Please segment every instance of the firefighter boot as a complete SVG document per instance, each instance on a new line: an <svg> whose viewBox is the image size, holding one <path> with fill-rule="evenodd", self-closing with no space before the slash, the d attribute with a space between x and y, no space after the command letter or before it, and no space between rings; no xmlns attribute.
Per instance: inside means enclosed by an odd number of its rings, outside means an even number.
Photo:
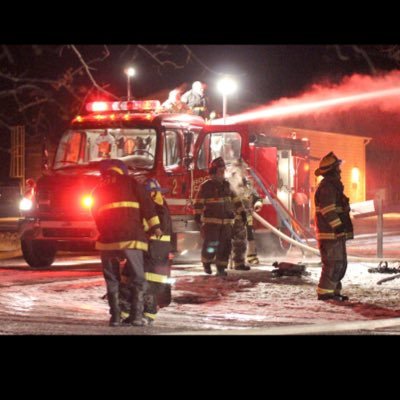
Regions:
<svg viewBox="0 0 400 400"><path fill-rule="evenodd" d="M212 274L211 265L211 263L203 263L203 268L205 273L208 274Z"/></svg>
<svg viewBox="0 0 400 400"><path fill-rule="evenodd" d="M227 276L227 273L225 269L227 269L223 266L221 266L217 265L217 271L216 276Z"/></svg>
<svg viewBox="0 0 400 400"><path fill-rule="evenodd" d="M236 270L238 270L247 271L251 269L250 266L243 264L239 265L238 265L233 268Z"/></svg>
<svg viewBox="0 0 400 400"><path fill-rule="evenodd" d="M330 294L318 294L318 300L328 301L331 300L342 302L344 301L348 301L349 299L349 297L344 295L338 294L328 293Z"/></svg>
<svg viewBox="0 0 400 400"><path fill-rule="evenodd" d="M247 262L251 265L256 265L260 263L260 262L257 256L257 252L255 242L255 240L250 240L248 241L248 245Z"/></svg>
<svg viewBox="0 0 400 400"><path fill-rule="evenodd" d="M144 302L144 292L142 289L134 288L132 290L132 300L129 321L130 324L136 326L144 326L145 322L143 318Z"/></svg>
<svg viewBox="0 0 400 400"><path fill-rule="evenodd" d="M109 322L109 326L115 327L121 325L121 313L119 305L119 296L118 292L116 293L111 293L113 294L108 293L107 297L109 302L110 310L111 317Z"/></svg>
<svg viewBox="0 0 400 400"><path fill-rule="evenodd" d="M144 293L144 308L143 312L144 320L146 325L152 325L156 317L157 311L157 298L155 294L153 293L149 293L150 289L149 289L145 295ZM151 281L150 285L154 283L152 282ZM154 290L155 288L149 287Z"/></svg>

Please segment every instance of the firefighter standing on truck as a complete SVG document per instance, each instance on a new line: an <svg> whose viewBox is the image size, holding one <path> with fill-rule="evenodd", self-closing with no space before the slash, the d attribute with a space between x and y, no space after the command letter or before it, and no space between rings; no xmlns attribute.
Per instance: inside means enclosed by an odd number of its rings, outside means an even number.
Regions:
<svg viewBox="0 0 400 400"><path fill-rule="evenodd" d="M126 259L130 270L131 308L129 318L129 323L136 326L141 326L145 324L143 317L144 295L147 284L145 279L143 263L143 252L148 250L148 243L142 222L144 217L149 227L150 231L157 235L161 235L159 218L155 212L153 203L142 185L128 175L128 170L125 164L119 160L112 159L100 161L99 167L102 176L102 180L92 193L93 200L92 213L99 233L99 237L96 243L96 249L100 250L104 276L107 288L107 296L110 308L111 318L109 322L110 326L119 326L121 322L119 299L120 282L121 278L120 271L120 262Z"/></svg>
<svg viewBox="0 0 400 400"><path fill-rule="evenodd" d="M346 240L353 239L353 226L350 218L350 214L349 198L344 195L344 187L341 181L341 172L340 165L342 160L338 159L334 153L330 152L320 160L319 168L315 172L316 176L324 176L318 187L315 194L315 200L316 214L315 219L317 231L317 238L321 255L322 269L317 291L318 300L332 300L343 301L348 300L348 297L341 294L342 285L341 282L346 272L347 266L347 261Z"/></svg>
<svg viewBox="0 0 400 400"><path fill-rule="evenodd" d="M201 253L203 266L205 273L212 274L211 265L215 258L218 277L227 275L226 270L231 250L232 228L236 212L241 215L244 221L246 220L246 215L241 201L233 190L228 180L225 179L225 172L226 168L225 163L222 157L218 157L211 162L209 170L210 178L202 183L194 203L195 213L195 221L201 225L202 238L204 239Z"/></svg>
<svg viewBox="0 0 400 400"><path fill-rule="evenodd" d="M186 92L182 95L180 100L188 106L192 111L194 115L200 116L207 119L209 113L208 110L208 99L205 95L204 91L205 87L205 84L199 81L197 81L192 84L192 89Z"/></svg>

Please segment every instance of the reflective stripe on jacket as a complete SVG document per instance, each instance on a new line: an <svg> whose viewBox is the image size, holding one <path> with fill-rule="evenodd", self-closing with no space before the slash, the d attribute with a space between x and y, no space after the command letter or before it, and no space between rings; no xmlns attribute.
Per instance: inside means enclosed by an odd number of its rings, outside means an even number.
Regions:
<svg viewBox="0 0 400 400"><path fill-rule="evenodd" d="M346 237L346 239L353 239L353 226L350 217L350 212L349 199L344 194L344 187L338 176L326 176L321 182L318 187L315 194L315 210L316 236L318 240L335 240L340 237Z"/></svg>
<svg viewBox="0 0 400 400"><path fill-rule="evenodd" d="M160 227L160 221L155 211L154 204L142 185L138 183L135 179L125 175L120 175L114 174L106 177L93 191L92 196L94 201L92 209L92 213L99 233L99 237L95 247L100 250L116 250L129 248L143 250L148 250L148 241L143 227L142 220L145 219L149 227L154 229Z"/></svg>
<svg viewBox="0 0 400 400"><path fill-rule="evenodd" d="M236 213L240 213L244 210L242 202L240 199L232 189L228 181L224 179L222 182L215 179L209 179L201 185L194 203L195 214L202 215L202 222L213 224L233 224L234 218Z"/></svg>

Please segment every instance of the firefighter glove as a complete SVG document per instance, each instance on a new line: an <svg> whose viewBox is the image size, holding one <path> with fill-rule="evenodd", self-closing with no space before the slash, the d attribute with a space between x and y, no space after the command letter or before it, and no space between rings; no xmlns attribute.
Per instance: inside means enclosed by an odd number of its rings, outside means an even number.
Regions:
<svg viewBox="0 0 400 400"><path fill-rule="evenodd" d="M197 224L201 224L201 216L200 214L196 214L194 217L195 220Z"/></svg>
<svg viewBox="0 0 400 400"><path fill-rule="evenodd" d="M254 210L255 212L259 212L261 210L262 206L262 202L258 201L254 204Z"/></svg>
<svg viewBox="0 0 400 400"><path fill-rule="evenodd" d="M161 229L160 228L156 228L155 230L154 228L154 234L159 237L163 235L163 233Z"/></svg>
<svg viewBox="0 0 400 400"><path fill-rule="evenodd" d="M340 225L334 228L334 232L337 234L341 234L345 232L345 229L343 224L340 224Z"/></svg>

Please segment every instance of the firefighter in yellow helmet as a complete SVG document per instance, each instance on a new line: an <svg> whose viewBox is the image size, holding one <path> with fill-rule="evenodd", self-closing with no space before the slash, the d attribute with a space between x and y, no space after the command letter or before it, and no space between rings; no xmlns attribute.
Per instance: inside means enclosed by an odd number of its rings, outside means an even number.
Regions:
<svg viewBox="0 0 400 400"><path fill-rule="evenodd" d="M162 188L156 179L150 177L145 184L145 189L149 192L154 203L155 209L160 221L160 226L163 234L161 236L149 235L149 249L144 258L145 277L148 283L148 289L145 296L144 315L149 323L154 322L158 309L168 306L171 302L171 286L169 279L171 272L171 265L169 257L172 248L171 241L173 232L172 225L172 221L169 209L163 194L169 191L168 189Z"/></svg>
<svg viewBox="0 0 400 400"><path fill-rule="evenodd" d="M215 261L218 276L223 276L227 275L226 270L231 250L232 228L236 212L241 213L244 220L247 218L241 200L233 190L229 182L225 177L225 163L222 157L218 157L211 162L209 169L210 178L202 183L194 203L195 213L195 219L201 226L202 235L204 240L201 253L203 266L205 273L212 274L211 263Z"/></svg>
<svg viewBox="0 0 400 400"><path fill-rule="evenodd" d="M342 161L331 151L320 160L319 168L315 172L315 176L324 176L318 187L315 194L315 212L316 234L320 251L322 264L322 270L317 290L318 300L332 300L343 301L348 300L348 297L341 294L342 285L341 282L346 272L347 266L347 261L346 240L353 238L353 226L350 218L350 214L349 198L345 196L343 183L341 181L341 171L340 166Z"/></svg>

